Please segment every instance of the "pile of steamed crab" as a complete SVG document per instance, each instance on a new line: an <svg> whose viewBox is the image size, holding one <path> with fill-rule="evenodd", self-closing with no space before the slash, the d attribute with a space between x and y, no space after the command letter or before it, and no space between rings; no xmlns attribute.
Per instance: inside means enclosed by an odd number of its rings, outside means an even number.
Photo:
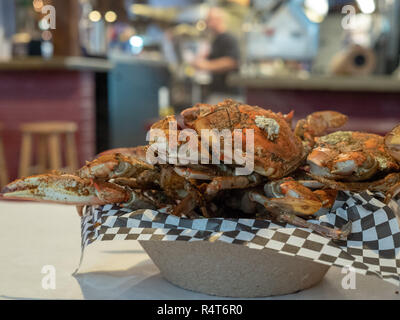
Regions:
<svg viewBox="0 0 400 320"><path fill-rule="evenodd" d="M114 204L134 210L141 209L165 210L173 215L195 219L205 217L268 219L310 229L334 240L345 240L351 231L351 222L340 228L331 228L314 223L320 212L331 208L339 190L358 192L368 190L385 194L387 202L400 192L400 124L384 137L369 133L345 131L338 131L347 121L347 116L334 111L316 112L299 121L292 130L293 112L287 115L230 100L226 100L216 105L199 104L183 111L179 117L170 116L154 124L152 128L165 131L167 136L171 134L168 122L177 121L177 131L189 128L199 133L203 129L229 130L233 133L234 129L254 129L254 171L246 175L238 175L235 169L242 164L233 162L226 164L223 160L218 164L154 164L149 162L146 154L150 145L137 147L111 150L104 152L73 174L57 172L22 178L11 183L2 190L2 197L12 199L23 199L76 205L81 215L85 206Z"/></svg>

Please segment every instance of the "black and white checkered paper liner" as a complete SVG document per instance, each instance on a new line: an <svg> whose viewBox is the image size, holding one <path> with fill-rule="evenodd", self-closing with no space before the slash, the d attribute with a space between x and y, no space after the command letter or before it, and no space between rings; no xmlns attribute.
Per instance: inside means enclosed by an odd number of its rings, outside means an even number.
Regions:
<svg viewBox="0 0 400 320"><path fill-rule="evenodd" d="M278 224L267 220L210 218L211 219L193 219L181 218L164 213L151 210L140 210L132 212L128 209L112 205L108 205L97 207L88 207L82 221L82 253L87 245L95 241L127 240L186 241L221 241L234 244L247 246L253 249L270 249L282 254L307 258L322 264L341 267L353 267L356 272L366 275L373 275L399 286L400 282L400 231L399 224L400 208L399 203L392 201L389 206L385 205L380 194L374 194L367 191L362 193L340 192L331 211L313 222L332 227L340 228L350 220L352 221L352 231L346 241L333 241L305 228L299 228L289 224Z"/></svg>

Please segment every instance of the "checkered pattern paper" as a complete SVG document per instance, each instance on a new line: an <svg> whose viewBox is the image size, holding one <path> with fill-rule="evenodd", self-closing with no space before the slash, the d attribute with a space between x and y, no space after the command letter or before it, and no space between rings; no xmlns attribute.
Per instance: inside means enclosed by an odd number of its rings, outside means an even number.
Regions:
<svg viewBox="0 0 400 320"><path fill-rule="evenodd" d="M275 223L267 220L214 218L210 219L193 219L181 218L161 212L149 210L140 210L132 212L128 209L112 205L108 205L97 207L87 207L85 215L82 219L82 250L93 241L134 240L145 241L149 240L164 241L218 241L247 246L253 249L271 249L279 253L294 256L300 256L322 264L341 267L353 267L356 272L367 275L373 275L400 286L400 231L399 224L400 208L398 202L392 201L388 206L383 203L382 194L374 194L367 191L362 193L340 192L331 211L312 222L332 227L340 228L350 220L352 224L352 231L346 241L334 241L313 232L309 229L300 228L287 224Z"/></svg>

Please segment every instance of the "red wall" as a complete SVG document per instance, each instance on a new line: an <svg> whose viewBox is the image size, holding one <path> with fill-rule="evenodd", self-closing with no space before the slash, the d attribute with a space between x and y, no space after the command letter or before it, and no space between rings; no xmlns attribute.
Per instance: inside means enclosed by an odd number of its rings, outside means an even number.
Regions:
<svg viewBox="0 0 400 320"><path fill-rule="evenodd" d="M341 112L349 116L349 122L343 129L349 130L364 131L380 134L384 134L391 130L394 126L400 123L400 93L392 92L358 92L306 90L291 90L263 89L247 88L247 103L251 105L256 105L276 111L287 113L294 109L295 113L295 119L303 118L314 111L327 110L333 110Z"/></svg>
<svg viewBox="0 0 400 320"><path fill-rule="evenodd" d="M6 158L10 179L15 179L17 176L20 152L21 134L19 130L20 124L25 122L48 121L73 121L78 124L79 130L76 137L77 141L80 165L91 158L95 152L95 89L94 77L92 73L73 71L9 71L0 73L0 121L4 126L3 138L6 151Z"/></svg>

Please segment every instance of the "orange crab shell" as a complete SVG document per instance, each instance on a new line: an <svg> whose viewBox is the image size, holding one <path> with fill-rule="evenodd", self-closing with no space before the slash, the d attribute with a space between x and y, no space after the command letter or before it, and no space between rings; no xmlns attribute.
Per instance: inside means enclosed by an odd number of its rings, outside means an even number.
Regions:
<svg viewBox="0 0 400 320"><path fill-rule="evenodd" d="M239 103L228 99L216 105L199 104L182 112L185 124L200 133L201 129L216 129L220 130L227 129L231 130L232 134L234 129L242 129L245 137L247 128L254 130L254 171L264 176L271 178L280 178L295 170L304 158L304 152L303 145L299 137L294 134L289 124L291 119L291 115L287 116L258 107ZM272 137L265 129L257 125L256 120L257 117L261 117L275 120L279 128L279 133ZM246 146L241 149L245 152ZM243 142L247 140L242 139Z"/></svg>
<svg viewBox="0 0 400 320"><path fill-rule="evenodd" d="M361 132L339 131L316 139L318 147L326 148L332 154L328 161L324 161L330 170L332 168L332 164L335 157L348 157L354 160L361 167L366 160L366 156L369 155L373 156L378 162L378 171L384 171L399 170L400 168L399 164L388 153L385 148L384 137L374 134ZM315 154L311 153L308 157L311 157ZM312 152L318 152L317 148Z"/></svg>
<svg viewBox="0 0 400 320"><path fill-rule="evenodd" d="M390 131L385 137L384 140L385 146L388 152L396 161L400 162L400 125L398 125Z"/></svg>

